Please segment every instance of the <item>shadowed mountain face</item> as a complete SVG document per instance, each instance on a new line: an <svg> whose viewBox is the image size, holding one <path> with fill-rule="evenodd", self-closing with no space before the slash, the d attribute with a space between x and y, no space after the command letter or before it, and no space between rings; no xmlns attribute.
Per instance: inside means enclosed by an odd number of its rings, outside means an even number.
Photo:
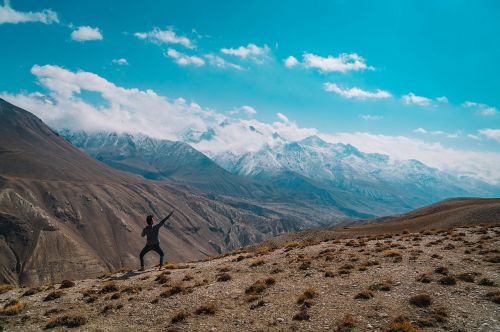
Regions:
<svg viewBox="0 0 500 332"><path fill-rule="evenodd" d="M66 278L81 278L127 266L135 266L138 260L136 256L144 244L144 239L140 237L146 214L152 213L160 218L173 209L177 210L166 230L161 230L161 240L168 260L193 260L215 254L260 241L271 235L298 229L297 220L267 209L250 205L240 208L210 199L198 193L175 186L167 182L153 182L115 170L85 154L60 137L35 116L0 99L0 262L0 282L32 284L57 281ZM149 258L149 265L157 259L152 253Z"/></svg>

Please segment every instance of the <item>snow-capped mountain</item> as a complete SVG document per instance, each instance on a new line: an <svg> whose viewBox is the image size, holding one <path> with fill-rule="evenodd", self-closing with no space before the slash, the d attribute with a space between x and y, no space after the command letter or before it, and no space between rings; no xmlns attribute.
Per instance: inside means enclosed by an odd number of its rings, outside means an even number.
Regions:
<svg viewBox="0 0 500 332"><path fill-rule="evenodd" d="M460 196L493 196L499 192L487 184L470 178L463 178L449 174L427 166L416 160L391 160L387 155L364 153L351 145L338 143L334 144L328 143L315 135L299 141L279 144L272 147L265 146L257 152L235 155L228 152L212 157L217 163L232 173L261 180L270 180L282 177L286 174L296 174L320 184L325 188L335 191L342 190L369 201L395 203L405 208L409 207L414 208L443 199Z"/></svg>

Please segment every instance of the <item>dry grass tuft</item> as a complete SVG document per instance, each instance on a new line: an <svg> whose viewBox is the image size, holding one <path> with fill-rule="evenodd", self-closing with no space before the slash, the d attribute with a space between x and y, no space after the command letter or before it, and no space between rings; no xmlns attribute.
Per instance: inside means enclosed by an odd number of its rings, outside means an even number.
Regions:
<svg viewBox="0 0 500 332"><path fill-rule="evenodd" d="M387 249L382 252L385 257L392 257L396 258L397 257L401 257L401 255L400 251L393 249Z"/></svg>
<svg viewBox="0 0 500 332"><path fill-rule="evenodd" d="M253 284L245 289L245 293L249 295L255 295L260 294L265 291L268 287L272 286L275 282L276 281L272 278L268 278L264 280L258 280Z"/></svg>
<svg viewBox="0 0 500 332"><path fill-rule="evenodd" d="M251 267L255 267L260 266L265 264L265 261L261 259L257 260L256 260L252 262L251 262L249 266Z"/></svg>
<svg viewBox="0 0 500 332"><path fill-rule="evenodd" d="M69 328L73 328L81 326L85 324L87 320L86 319L86 318L80 315L64 315L66 316L57 317L48 322L44 328L49 329L61 326Z"/></svg>
<svg viewBox="0 0 500 332"><path fill-rule="evenodd" d="M427 294L421 294L414 296L409 299L410 304L411 304L418 307L426 307L431 305L432 304L432 300L430 296Z"/></svg>
<svg viewBox="0 0 500 332"><path fill-rule="evenodd" d="M343 319L337 326L337 330L335 331L342 332L350 332L355 326L355 322L354 317L350 314L346 314Z"/></svg>
<svg viewBox="0 0 500 332"><path fill-rule="evenodd" d="M113 282L112 281L105 283L99 292L101 294L110 293L119 291L119 287Z"/></svg>
<svg viewBox="0 0 500 332"><path fill-rule="evenodd" d="M387 327L382 330L385 332L418 332L418 330L411 322L407 317L401 316L399 316L394 319L391 322Z"/></svg>
<svg viewBox="0 0 500 332"><path fill-rule="evenodd" d="M370 299L374 297L374 295L371 291L365 290L364 290L355 295L354 299L362 300L366 300Z"/></svg>
<svg viewBox="0 0 500 332"><path fill-rule="evenodd" d="M390 291L394 283L390 278L386 279L381 282L375 283L369 286L369 290L376 291Z"/></svg>
<svg viewBox="0 0 500 332"><path fill-rule="evenodd" d="M181 310L171 318L171 323L174 324L184 321L189 315L185 310Z"/></svg>
<svg viewBox="0 0 500 332"><path fill-rule="evenodd" d="M9 284L0 284L0 294L2 294L8 291L13 289L13 286Z"/></svg>
<svg viewBox="0 0 500 332"><path fill-rule="evenodd" d="M209 303L201 306L196 309L195 312L196 315L214 315L216 311L216 307L213 303Z"/></svg>
<svg viewBox="0 0 500 332"><path fill-rule="evenodd" d="M61 289L70 288L75 286L75 282L74 282L70 280L63 280L61 283L59 288Z"/></svg>
<svg viewBox="0 0 500 332"><path fill-rule="evenodd" d="M164 274L162 274L158 275L155 279L155 281L159 284L164 284L168 282L169 281L169 277L168 276Z"/></svg>
<svg viewBox="0 0 500 332"><path fill-rule="evenodd" d="M478 283L479 285L484 286L494 286L496 285L495 282L487 278L482 278Z"/></svg>
<svg viewBox="0 0 500 332"><path fill-rule="evenodd" d="M292 319L295 320L300 321L309 320L310 318L310 316L304 308L298 312L298 313L294 315Z"/></svg>
<svg viewBox="0 0 500 332"><path fill-rule="evenodd" d="M165 291L160 294L160 297L170 297L177 294L182 293L184 289L185 288L180 285L176 285L169 288L169 289Z"/></svg>
<svg viewBox="0 0 500 332"><path fill-rule="evenodd" d="M12 300L10 301L4 305L3 309L0 310L0 314L2 315L6 315L11 316L16 315L21 312L24 308L25 304L20 302L17 300Z"/></svg>
<svg viewBox="0 0 500 332"><path fill-rule="evenodd" d="M51 301L60 298L64 293L61 291L54 291L50 293L44 298L44 301Z"/></svg>
<svg viewBox="0 0 500 332"><path fill-rule="evenodd" d="M475 280L475 274L473 273L462 273L457 276L457 278L465 282L473 283Z"/></svg>
<svg viewBox="0 0 500 332"><path fill-rule="evenodd" d="M30 288L23 293L22 296L30 296L38 293L42 291L43 290L39 287L32 287Z"/></svg>
<svg viewBox="0 0 500 332"><path fill-rule="evenodd" d="M438 267L433 271L436 273L444 275L448 275L449 274L449 270L445 267L444 266L440 266Z"/></svg>
<svg viewBox="0 0 500 332"><path fill-rule="evenodd" d="M231 275L230 275L227 273L223 273L218 275L216 280L219 282L226 282L231 280L232 279Z"/></svg>
<svg viewBox="0 0 500 332"><path fill-rule="evenodd" d="M439 279L438 280L439 283L443 285L449 286L454 285L456 285L456 278L454 276L450 275L446 276L444 276Z"/></svg>

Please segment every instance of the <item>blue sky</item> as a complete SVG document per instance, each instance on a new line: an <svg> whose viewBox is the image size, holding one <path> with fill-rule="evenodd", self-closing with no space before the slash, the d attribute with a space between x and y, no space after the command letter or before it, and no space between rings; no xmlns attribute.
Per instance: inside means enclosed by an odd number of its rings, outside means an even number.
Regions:
<svg viewBox="0 0 500 332"><path fill-rule="evenodd" d="M0 91L4 97L28 107L36 108L34 91L50 97L55 108L45 111L31 110L55 127L69 124L53 114L65 113L64 106L84 112L90 106L102 111L113 102L105 97L101 88L85 89L85 78L78 78L78 91L62 100L60 90L69 74L80 72L93 73L107 82L126 89L151 90L173 102L177 97L197 104L206 112L200 119L207 121L227 117L267 124L286 122L300 128L312 129L289 137L299 137L311 132L321 133L330 139L347 141L366 151L387 153L396 157L414 157L439 168L459 169L460 159L454 159L454 166L436 160L442 151L477 157L478 161L464 172L469 174L481 169L498 182L500 174L490 167L500 158L500 64L500 1L187 1L183 0L140 3L129 1L11 1L0 8L0 39L2 43ZM415 145L413 155L402 151L408 143ZM134 107L120 102L118 108L125 113ZM208 154L215 151L205 145L198 147ZM152 101L133 104L155 107ZM380 138L378 147L368 141Z"/></svg>

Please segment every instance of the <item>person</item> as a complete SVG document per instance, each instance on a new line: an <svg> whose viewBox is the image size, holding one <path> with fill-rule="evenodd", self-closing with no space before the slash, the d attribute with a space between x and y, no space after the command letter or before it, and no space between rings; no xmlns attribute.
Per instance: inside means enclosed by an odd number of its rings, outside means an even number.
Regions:
<svg viewBox="0 0 500 332"><path fill-rule="evenodd" d="M141 267L139 271L144 271L144 258L145 254L152 250L158 253L160 257L160 262L159 269L161 269L163 265L164 253L160 246L159 235L159 230L172 215L174 212L173 210L169 215L159 222L153 225L153 215L148 215L146 219L147 225L143 230L141 235L142 237L146 236L146 243L145 247L141 250L140 255L140 261Z"/></svg>

